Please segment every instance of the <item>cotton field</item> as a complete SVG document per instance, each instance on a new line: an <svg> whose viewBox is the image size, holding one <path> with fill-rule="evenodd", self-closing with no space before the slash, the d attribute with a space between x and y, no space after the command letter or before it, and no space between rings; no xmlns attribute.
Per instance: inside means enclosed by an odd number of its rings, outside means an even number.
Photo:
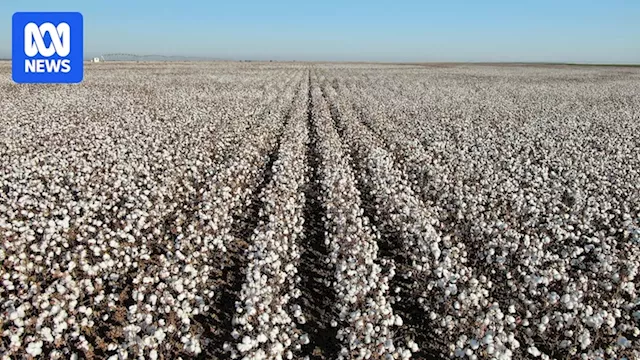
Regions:
<svg viewBox="0 0 640 360"><path fill-rule="evenodd" d="M640 359L640 69L615 67L327 64L283 63L121 63L87 64L84 82L78 85L13 85L8 62L0 66L0 358L97 359L540 359Z"/></svg>

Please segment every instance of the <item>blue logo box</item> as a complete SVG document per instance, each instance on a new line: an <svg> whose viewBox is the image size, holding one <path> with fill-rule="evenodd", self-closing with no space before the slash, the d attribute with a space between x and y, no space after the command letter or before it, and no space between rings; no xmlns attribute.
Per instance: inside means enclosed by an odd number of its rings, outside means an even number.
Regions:
<svg viewBox="0 0 640 360"><path fill-rule="evenodd" d="M83 15L78 12L15 12L12 19L12 78L17 83L78 83L83 80Z"/></svg>

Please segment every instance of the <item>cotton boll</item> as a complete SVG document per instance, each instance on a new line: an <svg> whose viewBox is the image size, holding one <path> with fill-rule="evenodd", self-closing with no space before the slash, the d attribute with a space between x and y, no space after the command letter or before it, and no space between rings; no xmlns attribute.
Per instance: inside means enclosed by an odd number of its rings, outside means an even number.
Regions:
<svg viewBox="0 0 640 360"><path fill-rule="evenodd" d="M34 341L36 342L32 342L27 345L26 352L30 355L34 357L38 356L43 353L42 352L42 348L43 342L41 341Z"/></svg>
<svg viewBox="0 0 640 360"><path fill-rule="evenodd" d="M527 350L528 353L535 357L539 357L541 354L541 352L534 346L530 347Z"/></svg>

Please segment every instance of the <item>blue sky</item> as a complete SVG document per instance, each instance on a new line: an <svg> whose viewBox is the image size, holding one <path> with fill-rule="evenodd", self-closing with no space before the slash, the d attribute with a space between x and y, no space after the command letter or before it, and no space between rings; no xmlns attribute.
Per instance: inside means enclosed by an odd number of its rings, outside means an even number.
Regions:
<svg viewBox="0 0 640 360"><path fill-rule="evenodd" d="M299 1L258 1L154 0L82 0L0 0L0 32L6 35L0 45L0 56L8 57L10 53L11 15L17 11L80 11L84 14L85 56L116 52L143 54L198 56L234 59L394 61L531 61L609 63L640 63L640 0L472 1L349 1L329 0L305 2Z"/></svg>

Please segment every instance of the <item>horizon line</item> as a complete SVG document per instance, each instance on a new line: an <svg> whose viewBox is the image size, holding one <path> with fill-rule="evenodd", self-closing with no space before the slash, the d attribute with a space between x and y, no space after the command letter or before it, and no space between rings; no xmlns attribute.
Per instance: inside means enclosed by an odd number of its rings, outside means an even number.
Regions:
<svg viewBox="0 0 640 360"><path fill-rule="evenodd" d="M101 62L269 62L286 63L290 62L305 63L349 63L372 64L405 65L440 65L444 64L449 65L550 65L581 66L608 66L631 67L640 67L640 63L611 63L589 62L564 62L560 61L556 62L550 61L387 61L365 60L299 60L253 59L230 59L207 57L189 56L145 55L134 55L142 59L126 60L107 60L101 59ZM101 58L103 55L94 57L85 57L83 61L90 61L96 58ZM0 57L0 61L11 61L12 57ZM166 59L161 60L147 59L155 57ZM129 55L127 54L117 54L120 55Z"/></svg>

